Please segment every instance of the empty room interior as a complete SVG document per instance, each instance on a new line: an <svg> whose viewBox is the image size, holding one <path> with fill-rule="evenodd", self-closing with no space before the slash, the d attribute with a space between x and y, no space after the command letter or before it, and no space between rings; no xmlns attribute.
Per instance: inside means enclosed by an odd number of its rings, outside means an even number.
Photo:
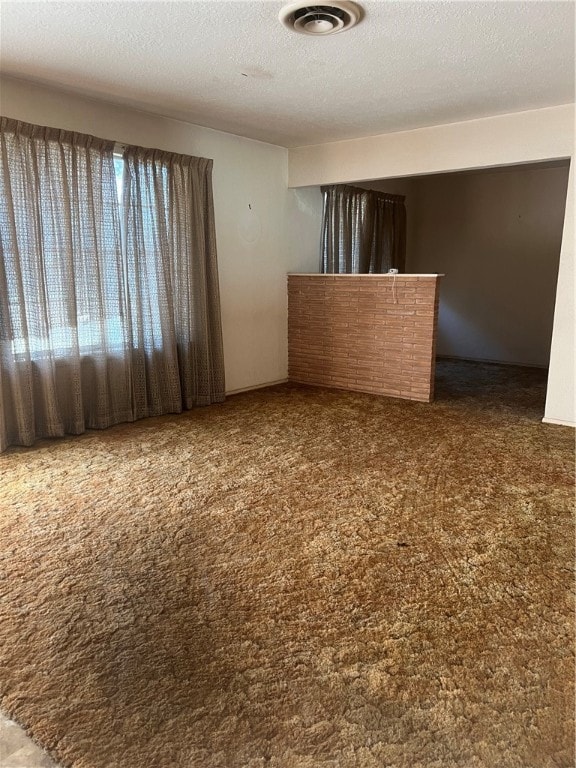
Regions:
<svg viewBox="0 0 576 768"><path fill-rule="evenodd" d="M317 5L259 0L69 2L2 0L0 23L0 768L574 768L575 362L574 186L575 6L572 2L335 0Z"/></svg>

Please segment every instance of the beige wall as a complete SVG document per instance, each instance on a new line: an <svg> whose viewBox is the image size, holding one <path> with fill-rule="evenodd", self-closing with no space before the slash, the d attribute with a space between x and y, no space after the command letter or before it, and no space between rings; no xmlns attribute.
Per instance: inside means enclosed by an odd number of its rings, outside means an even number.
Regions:
<svg viewBox="0 0 576 768"><path fill-rule="evenodd" d="M571 157L574 149L574 104L559 106L401 132L317 145L305 146L289 150L289 186L295 187L364 181L376 179L393 178L532 162Z"/></svg>
<svg viewBox="0 0 576 768"><path fill-rule="evenodd" d="M576 180L573 156L570 168L558 277L555 306L551 353L544 422L576 425L576 393L575 389L576 371L576 313L575 309L576 289L574 217L576 203L575 186Z"/></svg>
<svg viewBox="0 0 576 768"><path fill-rule="evenodd" d="M347 141L294 149L289 152L289 184L296 187L408 176L536 162L574 157L574 104L517 113L458 123ZM568 186L568 196L558 275L545 420L576 425L575 317L574 236L574 191L575 177L572 163Z"/></svg>
<svg viewBox="0 0 576 768"><path fill-rule="evenodd" d="M4 79L1 84L0 110L3 115L34 123L83 132L118 141L210 158L214 159L213 180L221 297L227 392L248 388L287 378L287 316L286 273L290 271L317 271L321 210L319 190L287 190L287 149L192 125L83 98L16 80Z"/></svg>
<svg viewBox="0 0 576 768"><path fill-rule="evenodd" d="M442 283L437 352L444 355L543 366L549 363L556 288L569 166L558 167L515 167L504 170L425 176L412 180L412 199L414 242L406 271L446 273Z"/></svg>

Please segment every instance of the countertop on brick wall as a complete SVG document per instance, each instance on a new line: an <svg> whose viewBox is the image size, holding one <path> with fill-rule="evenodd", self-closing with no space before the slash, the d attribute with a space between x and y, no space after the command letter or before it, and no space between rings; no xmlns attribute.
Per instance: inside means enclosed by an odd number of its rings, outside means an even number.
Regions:
<svg viewBox="0 0 576 768"><path fill-rule="evenodd" d="M436 278L446 276L442 273L425 273L421 274L413 273L304 273L290 272L287 276L312 277L321 277L325 278L329 277L380 278L384 277L409 278Z"/></svg>

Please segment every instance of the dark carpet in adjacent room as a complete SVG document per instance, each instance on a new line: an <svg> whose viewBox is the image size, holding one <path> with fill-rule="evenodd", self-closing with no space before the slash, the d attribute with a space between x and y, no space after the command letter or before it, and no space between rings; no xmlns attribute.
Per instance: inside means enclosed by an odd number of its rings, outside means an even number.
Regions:
<svg viewBox="0 0 576 768"><path fill-rule="evenodd" d="M444 362L438 366L437 401L429 405L354 393L286 385L230 397L224 404L16 449L0 457L0 705L64 766L99 768L573 768L574 431L541 423L546 376L542 371L491 365Z"/></svg>

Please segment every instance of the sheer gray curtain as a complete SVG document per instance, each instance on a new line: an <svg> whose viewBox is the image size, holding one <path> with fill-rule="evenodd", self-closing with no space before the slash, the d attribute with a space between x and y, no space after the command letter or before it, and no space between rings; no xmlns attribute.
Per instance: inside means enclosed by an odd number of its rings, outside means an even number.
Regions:
<svg viewBox="0 0 576 768"><path fill-rule="evenodd" d="M102 427L131 418L128 333L124 323L124 278L112 143L88 136L30 125L1 117L0 128L1 167L0 178L0 450L11 444L31 445L36 438L82 432L89 427Z"/></svg>
<svg viewBox="0 0 576 768"><path fill-rule="evenodd" d="M211 181L211 162L130 147L126 150L124 200L124 247L122 241L112 142L0 118L0 451L11 445L31 445L37 438L74 434L145 416L171 412L224 399L224 382Z"/></svg>
<svg viewBox="0 0 576 768"><path fill-rule="evenodd" d="M384 273L393 267L403 272L405 268L406 238L406 213L404 197L345 185L322 186L323 202L323 216L321 250L321 268L323 273Z"/></svg>
<svg viewBox="0 0 576 768"><path fill-rule="evenodd" d="M129 301L134 351L134 405L137 417L173 411L223 400L225 390L211 174L213 161L138 147L127 147L124 153L125 169L123 198Z"/></svg>

